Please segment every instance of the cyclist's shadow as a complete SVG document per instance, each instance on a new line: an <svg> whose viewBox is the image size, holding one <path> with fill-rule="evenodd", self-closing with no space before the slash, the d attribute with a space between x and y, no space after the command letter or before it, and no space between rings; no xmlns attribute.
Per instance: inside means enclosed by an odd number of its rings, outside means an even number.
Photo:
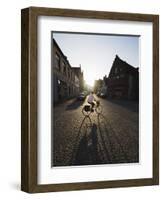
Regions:
<svg viewBox="0 0 163 200"><path fill-rule="evenodd" d="M94 123L92 123L91 119L89 116L85 116L81 124L77 135L76 142L73 149L72 157L70 163L70 165L82 165L97 164L99 161L97 146L98 142L97 135L97 125Z"/></svg>

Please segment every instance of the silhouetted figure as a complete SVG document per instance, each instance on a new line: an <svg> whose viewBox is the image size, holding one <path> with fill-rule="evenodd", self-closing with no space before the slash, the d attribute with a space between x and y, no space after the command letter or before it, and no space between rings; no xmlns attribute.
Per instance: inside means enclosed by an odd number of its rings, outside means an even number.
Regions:
<svg viewBox="0 0 163 200"><path fill-rule="evenodd" d="M96 100L93 94L93 93L92 91L88 97L87 101L90 105L91 103L92 108L92 112L95 110L93 109L96 103Z"/></svg>

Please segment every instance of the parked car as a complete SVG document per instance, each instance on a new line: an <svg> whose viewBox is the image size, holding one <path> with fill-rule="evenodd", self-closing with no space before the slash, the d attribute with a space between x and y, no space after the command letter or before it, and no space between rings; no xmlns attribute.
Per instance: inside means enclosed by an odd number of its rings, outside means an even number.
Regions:
<svg viewBox="0 0 163 200"><path fill-rule="evenodd" d="M106 97L106 93L101 92L99 96L102 98L105 98Z"/></svg>
<svg viewBox="0 0 163 200"><path fill-rule="evenodd" d="M79 94L77 98L77 100L85 100L86 96L83 92Z"/></svg>

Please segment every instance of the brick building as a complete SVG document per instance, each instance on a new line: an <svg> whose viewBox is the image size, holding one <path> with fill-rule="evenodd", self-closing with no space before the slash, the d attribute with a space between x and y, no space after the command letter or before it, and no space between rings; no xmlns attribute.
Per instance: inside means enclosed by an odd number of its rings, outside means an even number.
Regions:
<svg viewBox="0 0 163 200"><path fill-rule="evenodd" d="M115 59L111 68L109 75L107 79L107 82L108 96L112 98L117 98L133 100L138 100L139 98L139 73L138 68L136 68L130 65L126 62L121 59L120 59L118 55L116 55Z"/></svg>
<svg viewBox="0 0 163 200"><path fill-rule="evenodd" d="M53 38L52 44L53 51L52 49L52 83L53 103L55 103L74 97L78 95L80 91L80 77L76 74L74 69L71 66L66 56L65 56L60 48L54 39Z"/></svg>

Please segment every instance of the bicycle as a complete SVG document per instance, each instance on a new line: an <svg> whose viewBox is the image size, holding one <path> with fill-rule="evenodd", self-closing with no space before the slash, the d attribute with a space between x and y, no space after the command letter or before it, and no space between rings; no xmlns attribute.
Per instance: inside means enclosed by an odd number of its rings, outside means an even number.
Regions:
<svg viewBox="0 0 163 200"><path fill-rule="evenodd" d="M82 109L82 112L84 116L88 116L95 111L97 115L98 114L101 114L102 112L102 107L100 103L100 101L96 101L96 103L93 109L92 107L93 106L89 104L85 105Z"/></svg>

